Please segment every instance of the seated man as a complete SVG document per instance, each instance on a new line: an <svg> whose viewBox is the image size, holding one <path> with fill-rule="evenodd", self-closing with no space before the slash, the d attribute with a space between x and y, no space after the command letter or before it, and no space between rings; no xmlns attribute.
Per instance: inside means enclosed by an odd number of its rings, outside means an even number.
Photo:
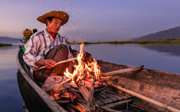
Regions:
<svg viewBox="0 0 180 112"><path fill-rule="evenodd" d="M47 28L42 31L37 32L36 34L32 35L28 42L25 45L25 52L23 56L23 58L27 65L28 65L34 70L42 66L45 66L46 69L47 70L42 73L37 73L33 74L33 77L35 81L40 82L44 82L48 75L62 75L63 71L64 73L65 68L69 67L71 70L71 65L72 64L68 63L61 64L55 67L57 61L60 61L65 60L69 58L72 58L72 54L67 43L67 40L58 33L58 32L61 27L62 26L68 22L69 16L68 14L62 11L51 11L37 18L37 20L45 24Z"/></svg>
<svg viewBox="0 0 180 112"><path fill-rule="evenodd" d="M26 43L30 38L31 34L32 36L32 31L28 29L26 29L22 32L23 36L23 41L21 40L22 43ZM25 52L25 48L23 44L22 48L23 52Z"/></svg>
<svg viewBox="0 0 180 112"><path fill-rule="evenodd" d="M32 31L28 29L26 29L22 32L23 36L23 40L25 44L29 39L32 34Z"/></svg>

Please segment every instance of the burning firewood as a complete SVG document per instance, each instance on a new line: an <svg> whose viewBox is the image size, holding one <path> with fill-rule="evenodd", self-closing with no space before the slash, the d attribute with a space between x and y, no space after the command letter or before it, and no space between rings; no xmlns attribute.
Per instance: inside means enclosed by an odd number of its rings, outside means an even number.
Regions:
<svg viewBox="0 0 180 112"><path fill-rule="evenodd" d="M75 68L73 73L70 73L67 68L66 72L64 74L69 78L58 84L55 85L51 88L47 90L55 89L57 90L65 83L69 83L70 81L72 86L74 85L72 84L76 85L75 83L79 83L77 82L81 81L85 83L89 82L89 84L87 84L87 85L91 85L92 81L86 81L92 79L94 76L97 79L99 79L101 72L100 73L100 68L97 64L96 60L92 60L91 63L87 63L82 60L84 60L83 43L81 46L80 52L77 57L78 65L75 65L74 68ZM86 83L85 85L86 87Z"/></svg>
<svg viewBox="0 0 180 112"><path fill-rule="evenodd" d="M73 73L70 73L67 68L66 71L67 72L64 72L66 79L63 80L52 86L47 89L46 88L46 92L50 92L50 95L54 97L55 99L57 95L60 99L58 100L66 99L70 99L70 100L72 104L67 104L71 107L68 107L69 110L81 108L86 111L95 111L95 107L96 108L102 109L108 111L112 111L113 109L105 107L100 107L96 101L94 94L96 94L102 90L107 87L107 82L111 76L115 75L116 74L139 70L143 67L142 66L138 67L131 68L104 73L101 73L99 65L98 65L96 60L94 59L88 62L86 62L85 63L83 54L84 56L83 48L82 50L83 45L81 45L80 51L76 59L77 59L77 63L78 64L74 65L74 69ZM106 101L110 102L114 101L111 99L106 99ZM65 87L66 84L70 86L69 87ZM101 100L104 101L104 99Z"/></svg>
<svg viewBox="0 0 180 112"><path fill-rule="evenodd" d="M94 96L94 86L95 86L95 78L93 78L93 82L91 88L90 88L90 93L87 104L88 109L90 109L91 108L91 110L95 110L95 104L93 105L93 102L92 102L94 98L93 96ZM89 111L89 110L86 110ZM95 102L94 102L95 103Z"/></svg>
<svg viewBox="0 0 180 112"><path fill-rule="evenodd" d="M90 92L88 90L82 83L81 81L78 86L80 87L78 87L79 89L79 90L85 99L87 102L90 95Z"/></svg>

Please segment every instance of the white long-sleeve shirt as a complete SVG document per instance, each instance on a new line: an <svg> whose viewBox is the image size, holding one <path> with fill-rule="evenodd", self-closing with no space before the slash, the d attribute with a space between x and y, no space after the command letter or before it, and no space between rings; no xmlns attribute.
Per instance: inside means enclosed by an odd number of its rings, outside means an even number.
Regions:
<svg viewBox="0 0 180 112"><path fill-rule="evenodd" d="M26 49L24 54L23 57L24 60L29 66L36 67L35 63L40 59L44 59L44 57L48 51L58 45L63 44L68 46L66 39L59 34L56 34L55 41L53 38L47 31L46 28L45 30L38 32L35 34L31 36L31 37L25 45L25 49ZM69 50L69 54L68 57L71 58L72 56L71 52Z"/></svg>

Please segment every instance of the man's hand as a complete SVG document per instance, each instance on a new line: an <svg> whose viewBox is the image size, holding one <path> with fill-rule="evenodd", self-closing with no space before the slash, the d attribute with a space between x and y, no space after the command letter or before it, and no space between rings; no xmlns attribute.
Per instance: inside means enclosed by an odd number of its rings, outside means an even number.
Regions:
<svg viewBox="0 0 180 112"><path fill-rule="evenodd" d="M50 59L41 59L39 60L38 60L35 64L40 67L43 66L45 66L46 69L50 69L54 67L56 64L56 62L54 60Z"/></svg>
<svg viewBox="0 0 180 112"><path fill-rule="evenodd" d="M51 59L47 59L47 61L46 59L44 63L45 67L45 68L50 69L54 67L55 67L56 63L55 61Z"/></svg>

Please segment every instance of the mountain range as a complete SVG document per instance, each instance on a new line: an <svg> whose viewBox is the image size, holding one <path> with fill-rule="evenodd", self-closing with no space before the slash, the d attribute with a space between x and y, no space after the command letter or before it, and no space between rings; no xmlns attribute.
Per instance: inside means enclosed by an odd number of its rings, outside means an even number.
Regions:
<svg viewBox="0 0 180 112"><path fill-rule="evenodd" d="M161 31L154 33L149 34L139 37L138 37L134 39L132 39L133 41L144 40L148 40L152 41L159 40L169 40L180 39L180 26L177 27Z"/></svg>
<svg viewBox="0 0 180 112"><path fill-rule="evenodd" d="M17 38L7 37L5 36L0 36L0 43L19 43L21 41Z"/></svg>

